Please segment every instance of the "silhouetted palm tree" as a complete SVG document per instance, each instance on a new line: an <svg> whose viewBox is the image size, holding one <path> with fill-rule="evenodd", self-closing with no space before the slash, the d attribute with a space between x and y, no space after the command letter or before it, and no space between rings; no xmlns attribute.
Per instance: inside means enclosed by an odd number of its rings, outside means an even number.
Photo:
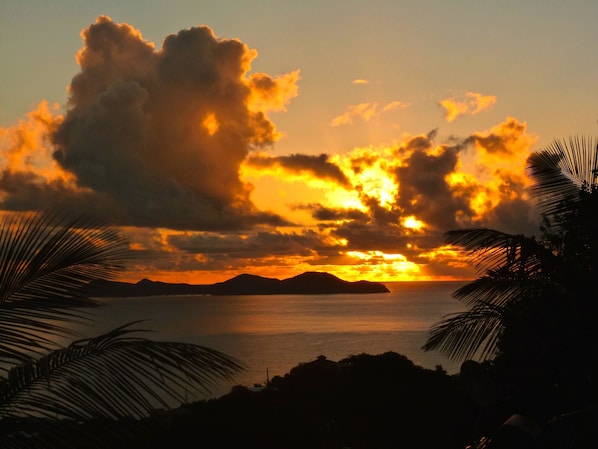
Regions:
<svg viewBox="0 0 598 449"><path fill-rule="evenodd" d="M545 149L530 156L528 165L530 174L535 183L531 189L538 199L538 207L543 217L542 238L513 235L485 228L453 230L446 233L447 242L465 250L483 273L479 278L457 290L453 295L470 306L468 311L451 316L433 326L424 348L439 350L458 361L477 356L485 360L497 355L506 318L516 304L545 299L549 296L558 296L585 291L598 267L596 254L598 250L596 242L598 231L594 224L598 213L598 196L596 192L596 173L598 169L598 153L595 142L584 139L572 139L568 145L558 140ZM586 295L570 301L589 302Z"/></svg>
<svg viewBox="0 0 598 449"><path fill-rule="evenodd" d="M89 308L101 305L90 297L92 281L111 279L124 268L132 253L126 240L114 230L88 217L71 218L51 212L41 214L29 213L6 214L0 227L0 447L19 447L15 424L20 418L35 417L41 422L60 419L79 423L95 419L145 418L156 407L168 407L184 402L188 393L205 392L219 379L230 379L241 367L237 361L217 351L197 345L174 342L153 341L135 335L137 322L128 324L98 337L76 341L66 347L59 347L57 342L72 335L73 322L90 319ZM31 432L27 437L29 448L35 439Z"/></svg>
<svg viewBox="0 0 598 449"><path fill-rule="evenodd" d="M519 407L535 408L544 420L556 414L596 404L597 354L598 336L594 330L598 311L595 283L598 267L598 199L596 178L598 171L598 151L595 139L573 138L567 142L556 140L546 148L531 155L528 160L529 173L534 182L531 191L535 198L543 221L540 238L508 234L489 229L466 229L447 232L448 242L466 251L483 273L480 277L454 292L454 297L468 305L468 311L448 316L431 328L424 349L441 351L453 359L463 361L472 357L485 362L507 390L504 395L520 398Z"/></svg>

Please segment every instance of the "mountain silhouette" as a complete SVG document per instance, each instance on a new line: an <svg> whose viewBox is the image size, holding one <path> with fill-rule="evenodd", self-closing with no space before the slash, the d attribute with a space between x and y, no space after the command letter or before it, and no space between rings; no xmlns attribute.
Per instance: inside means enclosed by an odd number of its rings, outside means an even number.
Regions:
<svg viewBox="0 0 598 449"><path fill-rule="evenodd" d="M333 294L346 293L361 294L390 292L384 284L362 280L353 282L343 280L331 274L323 272L306 272L297 276L282 280L247 274L242 274L223 282L208 284L168 283L143 279L136 283L117 282L107 281L96 282L89 286L89 294L101 297L131 297L165 295L259 295L282 294Z"/></svg>

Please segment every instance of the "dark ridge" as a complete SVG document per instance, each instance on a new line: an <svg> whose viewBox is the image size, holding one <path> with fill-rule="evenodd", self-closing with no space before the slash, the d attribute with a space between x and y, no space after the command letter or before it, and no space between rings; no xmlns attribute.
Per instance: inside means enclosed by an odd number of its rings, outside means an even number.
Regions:
<svg viewBox="0 0 598 449"><path fill-rule="evenodd" d="M202 284L168 283L143 279L136 283L101 281L93 283L90 287L92 295L103 297L132 297L166 295L257 295L280 294L331 294L350 293L354 294L383 293L389 292L388 288L380 283L365 281L359 281L351 282L340 279L332 274L320 272L307 272L294 277L282 280L247 274L242 274L226 281L213 284Z"/></svg>

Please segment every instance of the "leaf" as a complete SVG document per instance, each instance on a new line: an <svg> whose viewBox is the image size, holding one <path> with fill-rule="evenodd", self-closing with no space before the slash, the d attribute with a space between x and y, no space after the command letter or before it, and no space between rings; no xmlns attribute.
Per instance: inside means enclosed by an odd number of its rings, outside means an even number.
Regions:
<svg viewBox="0 0 598 449"><path fill-rule="evenodd" d="M86 288L94 279L110 279L124 268L124 263L132 257L127 241L119 234L96 220L88 217L72 217L50 211L42 213L22 213L4 216L0 228L0 369L6 369L7 365L24 362L35 355L55 347L52 343L54 337L71 335L66 324L87 318L82 308L97 307L101 303L89 298Z"/></svg>
<svg viewBox="0 0 598 449"><path fill-rule="evenodd" d="M55 351L40 359L14 368L9 372L6 380L0 382L0 416L5 417L33 416L50 418L59 417L81 421L100 418L119 419L127 417L141 418L149 415L150 411L158 407L167 408L186 402L187 394L196 395L208 393L218 379L229 379L243 367L239 362L215 350L194 344L148 340L132 334L145 331L131 328L134 322L97 337L74 342L67 348Z"/></svg>

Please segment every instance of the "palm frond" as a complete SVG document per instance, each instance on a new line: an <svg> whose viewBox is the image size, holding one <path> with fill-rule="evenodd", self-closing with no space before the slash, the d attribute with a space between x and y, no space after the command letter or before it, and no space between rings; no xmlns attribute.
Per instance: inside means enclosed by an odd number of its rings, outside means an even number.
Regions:
<svg viewBox="0 0 598 449"><path fill-rule="evenodd" d="M72 217L48 211L43 213L21 213L4 216L0 228L0 365L26 361L31 354L50 349L51 336L68 335L68 328L64 324L84 318L85 314L80 308L99 306L98 302L89 298L86 288L93 280L110 279L124 268L125 261L131 257L127 242L120 234L90 217Z"/></svg>
<svg viewBox="0 0 598 449"><path fill-rule="evenodd" d="M462 286L453 293L453 297L469 306L473 306L479 303L487 303L502 307L506 306L522 297L522 292L525 286L520 280L499 278L489 275L485 275Z"/></svg>
<svg viewBox="0 0 598 449"><path fill-rule="evenodd" d="M516 276L520 277L532 275L542 270L553 257L548 250L533 238L522 235L514 235L490 229L480 228L462 229L449 231L445 233L447 243L462 248L475 265L481 272L490 270L497 274L503 271L503 277Z"/></svg>
<svg viewBox="0 0 598 449"><path fill-rule="evenodd" d="M15 416L60 417L77 420L104 418L145 417L155 407L169 408L185 402L187 394L195 395L208 393L217 380L229 379L243 367L238 361L215 350L198 345L174 342L155 341L133 336L132 333L144 331L131 328L134 322L97 337L75 342L67 348L55 351L38 360L13 368L5 380L0 382L0 416L8 417Z"/></svg>
<svg viewBox="0 0 598 449"><path fill-rule="evenodd" d="M485 358L495 355L504 323L504 312L523 299L533 294L537 294L538 288L544 288L555 257L552 253L534 238L521 235L513 235L490 229L475 228L450 231L446 233L448 243L462 248L484 274L477 279L463 286L454 292L453 296L467 305L470 310L449 316L437 323L431 328L428 339L423 347L424 350L437 350L446 354L451 358L460 360L475 356Z"/></svg>
<svg viewBox="0 0 598 449"><path fill-rule="evenodd" d="M12 366L31 361L33 357L40 356L57 347L57 343L66 336L75 337L75 333L71 327L59 324L55 319L60 309L46 313L47 304L38 305L32 304L26 304L24 308L22 302L11 302L3 304L0 308L0 334L2 338L0 342L0 349L1 359L0 372L9 370ZM62 311L63 321L75 320L79 321L84 318L80 312L72 312L66 309Z"/></svg>
<svg viewBox="0 0 598 449"><path fill-rule="evenodd" d="M479 303L467 311L448 315L441 321L433 325L429 331L427 340L421 348L425 351L436 350L444 354L452 360L457 361L462 361L473 358L486 359L494 355L497 349L499 338L503 328L503 314L504 308L489 303Z"/></svg>
<svg viewBox="0 0 598 449"><path fill-rule="evenodd" d="M538 205L541 212L549 215L553 213L558 206L564 203L578 200L580 190L589 191L596 188L596 180L598 173L598 155L597 140L583 137L571 137L569 141L555 140L543 150L533 153L528 159L528 169L530 176L534 181L531 191L538 199Z"/></svg>

